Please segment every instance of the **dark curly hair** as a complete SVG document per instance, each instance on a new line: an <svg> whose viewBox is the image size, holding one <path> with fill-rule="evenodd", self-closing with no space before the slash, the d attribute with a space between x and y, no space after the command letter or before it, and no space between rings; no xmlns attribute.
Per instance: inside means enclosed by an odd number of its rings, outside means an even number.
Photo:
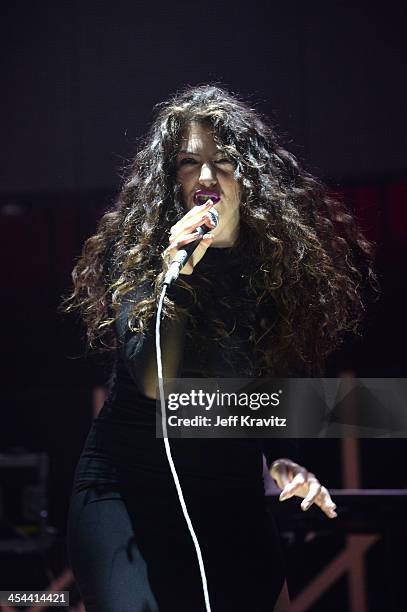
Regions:
<svg viewBox="0 0 407 612"><path fill-rule="evenodd" d="M157 115L133 162L127 169L125 181L115 205L100 218L96 234L87 239L72 274L74 290L61 304L63 312L79 308L86 325L88 347L103 350L118 348L113 326L121 303L128 292L145 282L154 288L152 296L132 305L128 322L130 329L143 332L154 314L163 268L162 252L168 245L168 230L185 212L180 186L176 182L176 157L182 135L191 121L203 123L211 128L215 141L235 163L235 176L241 187L239 254L248 289L245 307L256 313L250 332L254 373L269 375L321 375L326 356L340 344L345 332L358 330L364 308L362 301L365 287L374 285L375 277L372 267L372 247L359 230L354 219L341 202L330 196L326 187L301 168L296 158L280 145L274 128L267 119L232 94L217 86L203 85L187 88L159 106ZM240 312L239 303L229 304L200 299L217 291L210 278L201 279L206 290L199 293L184 276L178 283L194 297L196 309L205 309L206 320L211 322L212 330L205 329L205 336L225 341L232 326L236 324L235 313ZM177 317L173 300L167 297L164 306L164 316ZM199 278L199 264L192 275ZM200 336L197 326L190 332Z"/></svg>

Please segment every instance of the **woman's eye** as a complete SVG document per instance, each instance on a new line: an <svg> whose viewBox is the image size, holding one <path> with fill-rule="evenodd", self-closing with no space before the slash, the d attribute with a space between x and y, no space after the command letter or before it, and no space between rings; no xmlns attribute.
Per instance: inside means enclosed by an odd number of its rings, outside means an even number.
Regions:
<svg viewBox="0 0 407 612"><path fill-rule="evenodd" d="M220 164L229 164L233 165L234 163L231 159L227 158L223 158L221 159L215 160L215 163Z"/></svg>
<svg viewBox="0 0 407 612"><path fill-rule="evenodd" d="M197 163L195 159L191 158L182 158L179 163L179 165L182 165L193 164Z"/></svg>
<svg viewBox="0 0 407 612"><path fill-rule="evenodd" d="M185 157L186 158L181 158L178 163L179 167L183 166L192 165L196 165L201 162L193 158L189 158ZM221 158L219 159L213 160L213 164L214 163L218 165L234 165L234 161L228 158Z"/></svg>

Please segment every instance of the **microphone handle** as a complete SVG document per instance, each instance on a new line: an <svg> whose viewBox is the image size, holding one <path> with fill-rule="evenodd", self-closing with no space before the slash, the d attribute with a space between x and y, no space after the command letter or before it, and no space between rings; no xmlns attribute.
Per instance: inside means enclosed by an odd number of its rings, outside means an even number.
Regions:
<svg viewBox="0 0 407 612"><path fill-rule="evenodd" d="M196 240L178 249L178 250L169 267L163 282L164 285L170 285L173 281L177 279L181 270L201 241L203 236L212 229L214 229L204 225L197 227L196 231L198 235Z"/></svg>

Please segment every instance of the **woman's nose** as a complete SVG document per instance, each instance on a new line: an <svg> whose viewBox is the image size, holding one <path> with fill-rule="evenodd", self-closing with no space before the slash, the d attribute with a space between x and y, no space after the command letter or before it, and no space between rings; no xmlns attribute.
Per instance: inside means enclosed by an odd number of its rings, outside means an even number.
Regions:
<svg viewBox="0 0 407 612"><path fill-rule="evenodd" d="M213 168L210 164L206 163L201 165L201 170L199 180L200 183L206 186L210 186L217 182L217 179Z"/></svg>

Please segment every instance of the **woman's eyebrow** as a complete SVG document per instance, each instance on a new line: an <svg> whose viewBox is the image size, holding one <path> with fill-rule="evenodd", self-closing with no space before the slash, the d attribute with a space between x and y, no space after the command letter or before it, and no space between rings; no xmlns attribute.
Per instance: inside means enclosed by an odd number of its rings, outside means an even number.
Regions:
<svg viewBox="0 0 407 612"><path fill-rule="evenodd" d="M191 155L200 156L200 153L198 152L194 152L186 150L181 150L177 152L179 153L177 154L186 154ZM211 155L215 156L219 154L225 154L225 151L222 149L218 149Z"/></svg>

